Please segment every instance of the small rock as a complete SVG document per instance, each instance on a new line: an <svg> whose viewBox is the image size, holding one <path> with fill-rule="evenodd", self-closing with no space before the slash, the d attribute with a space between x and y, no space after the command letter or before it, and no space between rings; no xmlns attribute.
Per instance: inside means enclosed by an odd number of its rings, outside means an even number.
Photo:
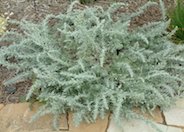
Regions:
<svg viewBox="0 0 184 132"><path fill-rule="evenodd" d="M5 106L2 104L0 104L0 110Z"/></svg>
<svg viewBox="0 0 184 132"><path fill-rule="evenodd" d="M126 120L122 121L122 126L117 126L115 122L112 119L111 121L107 132L157 132L156 129L155 129L151 127L147 124L144 122L140 120ZM164 132L168 132L165 130L167 130L167 126L162 126L163 125L159 126L156 126Z"/></svg>
<svg viewBox="0 0 184 132"><path fill-rule="evenodd" d="M172 127L168 126L167 132L183 132L181 128Z"/></svg>
<svg viewBox="0 0 184 132"><path fill-rule="evenodd" d="M171 125L180 127L184 127L184 109L177 108L173 108L167 111L164 111L165 120L167 125Z"/></svg>
<svg viewBox="0 0 184 132"><path fill-rule="evenodd" d="M56 131L54 131L53 129L53 131L49 129L38 129L40 130L35 130L31 131L32 132L58 132ZM22 131L20 132L31 132L29 131L25 130L24 130ZM60 132L70 132L68 131L58 131Z"/></svg>
<svg viewBox="0 0 184 132"><path fill-rule="evenodd" d="M39 108L40 104L37 103L33 104L33 109L30 109L30 104L28 103L19 103L17 104L9 104L4 107L0 112L0 127L1 125L0 131L5 132L26 132L39 131L41 132L41 128L43 130L50 130L50 132L52 132L53 128L53 115L49 114L46 115L41 117L37 120L36 120L31 123L29 122L32 116L36 113ZM68 125L64 126L65 124L63 123L60 127L63 129L68 130ZM61 118L67 120L65 115Z"/></svg>
<svg viewBox="0 0 184 132"><path fill-rule="evenodd" d="M147 112L148 113L142 113L140 109L136 108L135 107L134 112L135 112L142 115L147 119L154 121L158 123L163 123L164 121L164 119L163 119L161 110L158 108L157 108L153 111L152 112L152 116L151 114Z"/></svg>
<svg viewBox="0 0 184 132"><path fill-rule="evenodd" d="M168 110L163 112L165 119L167 125L171 125L180 127L184 127L184 99L181 99L176 102L176 106L173 106L173 108L171 108Z"/></svg>
<svg viewBox="0 0 184 132"><path fill-rule="evenodd" d="M109 126L109 127L107 131L108 132L157 132L157 130L144 122L145 121L137 120L125 120L122 122L122 126L121 127L117 126L115 122L112 119ZM153 123L163 132L182 132L182 129L174 127L169 127L171 126L162 125L157 123Z"/></svg>
<svg viewBox="0 0 184 132"><path fill-rule="evenodd" d="M77 127L73 124L72 115L73 114L69 114L69 132L106 132L106 130L108 126L108 120L109 122L108 117L107 115L104 119L97 119L95 123L91 123L89 124L84 122L78 126Z"/></svg>

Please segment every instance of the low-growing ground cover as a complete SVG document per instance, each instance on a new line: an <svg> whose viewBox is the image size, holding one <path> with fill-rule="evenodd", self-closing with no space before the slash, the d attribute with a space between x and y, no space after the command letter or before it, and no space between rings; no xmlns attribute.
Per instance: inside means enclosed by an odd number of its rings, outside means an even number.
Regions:
<svg viewBox="0 0 184 132"><path fill-rule="evenodd" d="M12 45L0 47L0 64L16 71L16 76L3 83L8 86L26 79L31 79L33 83L27 95L27 101L33 97L43 103L44 105L35 117L50 113L54 113L56 121L59 114L71 111L74 113L74 122L78 125L81 121L94 122L98 116L102 118L111 111L116 122L121 121L122 117L131 118L142 118L138 114L134 113L132 109L138 107L145 111L151 111L159 106L162 109L168 108L176 98L183 96L184 85L183 80L184 68L183 70L184 60L184 45L176 45L169 40L172 34L167 31L169 24L165 16L165 9L163 4L160 0L161 19L157 22L153 22L143 26L132 28L130 27L132 19L143 14L145 10L151 6L157 5L153 2L147 3L135 12L129 13L121 12L121 8L126 8L126 4L120 3L114 4L105 10L101 7L90 7L77 8L77 2L72 3L66 12L58 15L49 15L42 21L36 23L24 20L20 21L11 21L11 23L18 26L19 31L10 31L4 34L0 41L5 42L13 43Z"/></svg>
<svg viewBox="0 0 184 132"><path fill-rule="evenodd" d="M25 20L17 21L10 21L10 25L18 30L11 29L2 35L1 42L8 45L1 45L0 54L0 64L14 72L13 76L3 81L2 84L8 94L14 94L16 90L15 84L21 83L27 80L31 80L29 92L26 97L27 101L33 100L37 100L45 104L40 110L35 117L36 118L45 114L50 113L54 114L55 124L57 128L57 119L61 113L74 112L74 122L78 125L81 121L94 122L99 117L103 118L107 113L112 112L114 121L119 122L125 117L129 119L136 118L142 119L143 118L132 110L137 107L144 111L151 111L158 107L162 110L168 108L177 98L183 97L184 83L183 85L184 63L184 45L177 46L169 40L174 33L166 31L170 23L165 16L166 14L164 4L160 1L160 12L159 19L145 25L140 24L134 27L134 21L142 15L148 8L157 6L157 3L149 2L139 8L134 12L126 12L127 5L123 3L112 4L110 7L104 9L100 6L96 7L85 7L76 2L72 3L66 12L55 15L48 15L41 21L33 22ZM23 84L23 90L26 85ZM23 93L27 93L27 89Z"/></svg>
<svg viewBox="0 0 184 132"><path fill-rule="evenodd" d="M67 8L70 2L67 0L51 0L47 1L39 0L34 0L28 1L24 0L18 1L10 0L6 0L6 1L2 0L1 2L0 0L0 9L1 14L13 14L13 15L9 17L12 19L21 20L22 18L33 21L41 21L47 13L48 14L57 14L61 12L66 12L66 8ZM0 102L5 104L8 103L12 103L25 101L25 95L30 85L30 81L22 82L7 88L2 84L5 80L14 76L14 72L8 70L4 67L0 66ZM155 5L148 8L144 13L139 16L134 18L131 22L130 27L134 28L138 26L140 26L147 23L160 20L161 16L160 10L159 9L159 5ZM136 9L146 3L149 0L135 0L137 1L132 0L126 1L118 0L115 2L124 2L129 5L128 6L118 11L123 12L132 12L136 11ZM107 8L113 1L99 0L95 2L89 5L88 3L88 6L99 5ZM175 1L169 0L164 0L164 2L167 8L169 8L171 4L172 6L174 2ZM84 5L79 4L77 8L84 8L85 5ZM0 43L1 46L6 45L8 44L6 43ZM12 26L10 26L9 25L8 29L11 28L16 28ZM11 92L8 91L13 91Z"/></svg>

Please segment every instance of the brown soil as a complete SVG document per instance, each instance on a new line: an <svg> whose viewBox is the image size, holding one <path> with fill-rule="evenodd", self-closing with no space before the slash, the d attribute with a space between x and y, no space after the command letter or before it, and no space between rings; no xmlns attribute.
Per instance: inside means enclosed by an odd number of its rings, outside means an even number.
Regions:
<svg viewBox="0 0 184 132"><path fill-rule="evenodd" d="M15 14L10 17L13 19L21 20L22 19L27 19L33 21L39 21L44 18L45 15L50 14L57 14L61 12L65 12L69 4L68 0L0 0L0 14L9 14L12 12ZM5 87L3 84L3 82L14 75L14 71L10 71L5 68L1 66L0 67L0 103L16 103L22 101L24 101L25 96L31 84L31 81L27 81L15 84L16 85ZM161 14L159 10L158 6L154 6L150 8L149 8L144 14L132 20L131 25L134 28L150 22L153 21L157 21L161 18ZM115 0L113 1L120 2L124 2L129 4L130 5L126 8L121 10L120 12L132 12L136 11L138 7L139 7L148 1L149 0ZM89 6L98 5L102 5L106 7L111 4L113 0L100 0L92 4L88 4ZM173 5L174 1L175 0L164 0L165 3L167 7L168 8ZM0 48L3 45L5 44L0 44ZM84 4L80 6L84 7Z"/></svg>
<svg viewBox="0 0 184 132"><path fill-rule="evenodd" d="M28 80L23 82L20 82L16 84L9 86L5 86L4 87L3 82L10 78L14 76L14 71L11 71L6 68L5 68L1 66L0 69L0 104L3 103L3 104L12 103L16 103L20 102L25 101L25 96L31 84L31 81Z"/></svg>

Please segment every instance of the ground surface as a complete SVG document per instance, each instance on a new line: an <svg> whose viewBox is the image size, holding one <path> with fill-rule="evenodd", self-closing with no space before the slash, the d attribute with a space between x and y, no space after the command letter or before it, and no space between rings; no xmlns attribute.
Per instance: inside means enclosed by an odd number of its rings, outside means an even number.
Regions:
<svg viewBox="0 0 184 132"><path fill-rule="evenodd" d="M180 99L176 101L176 105L172 107L167 111L165 111L161 112L160 109L155 109L152 113L152 115L148 114L143 114L146 120L147 119L152 121L152 124L149 123L142 120L136 119L126 120L122 120L121 128L120 126L119 126L112 120L111 115L107 115L104 119L99 119L94 123L88 124L84 122L77 127L75 127L72 121L72 114L70 113L61 115L59 126L60 130L59 132L157 132L156 128L160 130L162 131L160 132L184 132L184 110L183 112L184 106L184 99ZM49 114L46 115L33 122L30 124L29 122L31 118L35 113L38 109L41 104L39 103L34 103L30 110L30 104L28 103L20 103L16 104L8 104L4 106L3 104L0 104L0 132L54 132L53 129L52 120L53 115ZM139 113L140 109L135 109L135 111Z"/></svg>
<svg viewBox="0 0 184 132"><path fill-rule="evenodd" d="M0 14L5 14L5 15L13 13L14 14L10 17L13 19L21 20L22 19L27 19L33 21L39 21L43 19L45 15L50 14L57 14L61 12L65 12L69 4L69 0L0 0ZM0 67L0 103L5 103L3 104L11 103L15 103L19 102L24 101L25 95L31 84L30 81L27 81L16 84L14 86L10 86L6 87L2 85L5 80L14 76L14 72L10 71L5 68L1 66ZM142 25L152 21L156 21L160 19L161 18L161 14L157 5L153 7L149 8L144 14L139 17L135 18L131 23L131 27L134 28ZM120 12L131 12L136 11L138 7L139 7L148 1L149 0L99 0L99 1L88 5L90 6L97 5L101 5L105 7L106 7L112 3L112 1L120 2L124 2L129 4L130 5L126 8L121 10ZM164 0L165 4L166 4L167 8L170 8L173 3L174 0ZM78 5L83 8L84 8L84 5ZM6 44L0 44L0 46L4 45Z"/></svg>

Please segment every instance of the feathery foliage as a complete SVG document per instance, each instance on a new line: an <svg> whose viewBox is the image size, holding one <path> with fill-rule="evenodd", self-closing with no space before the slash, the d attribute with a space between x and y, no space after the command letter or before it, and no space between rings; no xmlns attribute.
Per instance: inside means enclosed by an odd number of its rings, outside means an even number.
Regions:
<svg viewBox="0 0 184 132"><path fill-rule="evenodd" d="M68 9L67 13L56 15L48 15L41 23L35 23L23 20L21 22L11 21L15 24L18 24L21 31L14 31L8 32L1 37L1 41L6 41L12 43L12 45L0 48L0 64L12 69L16 69L18 75L4 83L7 85L29 78L33 80L33 84L30 89L27 95L27 101L35 94L40 102L44 102L44 106L38 112L35 118L51 112L56 115L72 111L74 114L74 122L78 125L81 121L94 122L98 116L102 118L110 111L112 112L116 121L118 121L124 117L128 118L136 118L140 117L131 110L135 107L139 107L144 110L152 110L156 107L167 108L176 97L183 95L184 85L184 46L180 45L176 45L169 41L168 36L170 35L166 29L170 23L164 20L152 23L138 28L131 31L129 29L131 19L143 13L145 9L155 4L154 2L149 2L134 13L128 14L117 14L116 11L126 5L119 3L114 4L106 10L101 7L97 7L82 9L74 9L75 1ZM17 58L13 63L10 58Z"/></svg>

